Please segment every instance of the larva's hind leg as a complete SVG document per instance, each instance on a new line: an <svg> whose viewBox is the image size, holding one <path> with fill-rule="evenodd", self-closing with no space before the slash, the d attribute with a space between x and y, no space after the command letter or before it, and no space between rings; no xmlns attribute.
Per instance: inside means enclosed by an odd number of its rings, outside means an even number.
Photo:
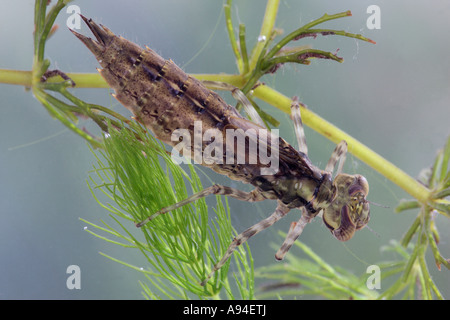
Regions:
<svg viewBox="0 0 450 320"><path fill-rule="evenodd" d="M296 240L300 236L303 231L304 227L313 219L308 214L306 210L303 206L302 209L302 215L298 222L292 222L291 226L284 242L280 248L277 252L275 256L277 260L282 260Z"/></svg>
<svg viewBox="0 0 450 320"><path fill-rule="evenodd" d="M144 220L136 224L137 227L141 227L158 216L174 210L195 201L212 194L229 196L235 198L239 200L251 202L262 201L266 199L263 195L260 190L255 189L250 192L245 192L240 190L225 186L217 185L213 185L179 202L164 208L153 214Z"/></svg>
<svg viewBox="0 0 450 320"><path fill-rule="evenodd" d="M277 207L274 213L267 218L261 221L249 228L244 231L236 237L230 245L225 253L221 259L214 267L210 273L207 278L202 281L201 285L204 286L213 275L216 271L223 267L223 266L228 260L239 245L243 244L245 242L250 238L261 231L266 229L271 226L286 215L290 209L286 206L280 202L279 202Z"/></svg>

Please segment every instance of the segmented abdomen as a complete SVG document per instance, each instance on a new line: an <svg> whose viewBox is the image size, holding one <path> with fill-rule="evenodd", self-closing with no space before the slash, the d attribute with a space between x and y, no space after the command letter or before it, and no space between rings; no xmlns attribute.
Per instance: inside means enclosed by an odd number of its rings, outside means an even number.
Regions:
<svg viewBox="0 0 450 320"><path fill-rule="evenodd" d="M203 131L212 128L222 130L224 126L228 124L227 119L230 115L237 116L219 95L203 86L201 82L185 73L170 60L165 60L149 48L143 49L123 38L115 37L114 45L107 47L104 54L100 59L104 69L100 71L102 75L116 92L116 98L136 115L138 119L153 131L158 138L171 145L175 144L171 140L172 132L177 129L184 128L193 132L194 121L201 119Z"/></svg>
<svg viewBox="0 0 450 320"><path fill-rule="evenodd" d="M186 129L190 132L190 136L194 138L194 121L201 121L201 136L208 130L217 130L225 135L225 128L238 128L228 120L248 121L239 114L235 108L229 105L216 93L208 89L198 80L188 75L170 60L165 60L148 47L144 49L126 39L117 36L104 26L98 26L91 19L83 18L96 37L97 41L72 31L94 54L103 68L99 71L107 82L116 92L115 97L127 108L133 113L136 118L154 133L157 138L172 146L180 142L171 140L172 134L176 129ZM225 160L219 164L215 163L206 165L219 173L228 175L230 178L250 183L260 174L260 164L239 164L235 161L229 164ZM212 141L202 141L202 152L208 144ZM195 148L192 144L191 151Z"/></svg>

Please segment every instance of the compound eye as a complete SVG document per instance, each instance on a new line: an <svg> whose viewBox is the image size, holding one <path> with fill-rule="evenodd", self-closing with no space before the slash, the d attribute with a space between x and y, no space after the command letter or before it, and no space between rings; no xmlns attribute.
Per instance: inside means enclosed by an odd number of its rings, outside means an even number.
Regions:
<svg viewBox="0 0 450 320"><path fill-rule="evenodd" d="M370 219L370 206L368 201L364 201L364 202L360 204L361 210L359 213L359 215L355 221L357 230L358 230L366 226L368 223Z"/></svg>
<svg viewBox="0 0 450 320"><path fill-rule="evenodd" d="M365 198L369 192L369 185L365 177L364 177L360 175L355 175L355 179L352 185L349 187L348 191L350 196L352 196L358 193L362 193Z"/></svg>

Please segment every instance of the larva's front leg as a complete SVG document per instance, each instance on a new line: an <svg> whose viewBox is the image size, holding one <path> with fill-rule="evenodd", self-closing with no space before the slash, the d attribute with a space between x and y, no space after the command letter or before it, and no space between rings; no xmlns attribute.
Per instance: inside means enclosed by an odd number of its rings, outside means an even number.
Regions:
<svg viewBox="0 0 450 320"><path fill-rule="evenodd" d="M300 104L298 100L298 97L293 97L292 103L291 106L291 117L294 123L294 126L296 137L297 138L299 151L307 155L308 153L305 134L304 132L303 125L301 118L300 108Z"/></svg>
<svg viewBox="0 0 450 320"><path fill-rule="evenodd" d="M238 88L230 84L221 82L213 81L202 81L203 84L209 88L219 90L227 90L231 92L233 96L237 101L243 105L244 109L251 121L255 123L263 128L267 129L262 119L256 110L243 92Z"/></svg>

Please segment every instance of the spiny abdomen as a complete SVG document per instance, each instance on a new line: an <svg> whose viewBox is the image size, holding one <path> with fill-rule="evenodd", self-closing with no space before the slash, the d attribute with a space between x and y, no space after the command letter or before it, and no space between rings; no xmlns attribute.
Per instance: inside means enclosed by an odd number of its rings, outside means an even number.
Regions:
<svg viewBox="0 0 450 320"><path fill-rule="evenodd" d="M98 40L96 41L72 31L94 54L103 68L99 71L107 82L116 92L115 97L134 114L136 118L152 131L161 140L173 146L171 136L174 129L183 128L193 131L194 121L201 118L203 132L211 128L222 130L228 123L226 119L230 116L241 117L233 108L227 105L219 95L208 89L198 80L188 75L170 60L165 60L148 47L144 49L122 37L117 36L104 26L99 26L90 19L82 17Z"/></svg>
<svg viewBox="0 0 450 320"><path fill-rule="evenodd" d="M194 138L194 121L201 121L202 138L207 130L220 131L226 137L225 128L236 128L229 122L230 118L247 122L237 111L234 107L230 106L216 93L208 89L198 80L188 75L170 60L165 60L148 47L144 49L122 37L117 36L104 26L100 26L91 20L81 16L95 36L97 41L71 30L89 49L95 56L103 68L99 71L106 81L115 91L115 97L142 123L154 133L157 138L172 146L178 145L179 141L171 141L173 131L177 129L187 129ZM239 164L235 161L230 164L226 164L225 157L222 163L203 164L222 174L226 175L233 179L251 183L260 170L259 165ZM202 152L213 141L202 141ZM183 155L193 158L194 148L194 140L190 147L192 155Z"/></svg>

